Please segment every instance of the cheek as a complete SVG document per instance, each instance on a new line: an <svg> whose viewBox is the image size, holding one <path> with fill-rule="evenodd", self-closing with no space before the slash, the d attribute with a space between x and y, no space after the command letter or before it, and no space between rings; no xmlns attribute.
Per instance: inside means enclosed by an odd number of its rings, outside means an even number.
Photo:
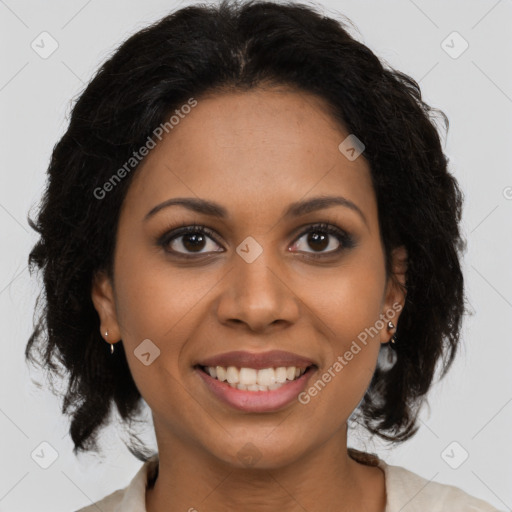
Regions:
<svg viewBox="0 0 512 512"><path fill-rule="evenodd" d="M149 338L161 342L178 326L182 323L181 319L191 312L200 299L208 290L208 283L197 277L191 278L190 270L176 268L167 263L164 259L153 254L141 256L134 252L128 255L118 257L116 269L116 296L118 320L128 343L132 344L142 339Z"/></svg>
<svg viewBox="0 0 512 512"><path fill-rule="evenodd" d="M385 270L381 254L377 250L368 256L361 253L331 273L322 283L322 293L311 294L307 301L314 306L314 311L326 327L324 331L328 341L328 356L318 378L329 384L331 399L339 404L344 404L349 412L359 403L372 377L381 345L379 333L384 325L380 319L385 282Z"/></svg>
<svg viewBox="0 0 512 512"><path fill-rule="evenodd" d="M377 251L368 257L362 253L356 254L343 265L330 271L321 282L309 296L308 301L327 326L329 335L333 340L333 345L337 345L341 351L345 346L375 324L381 314L385 287L385 270L383 262L379 257L379 252Z"/></svg>
<svg viewBox="0 0 512 512"><path fill-rule="evenodd" d="M187 403L187 398L180 382L179 363L184 344L189 335L190 324L192 315L187 315L198 300L193 291L184 286L176 272L163 277L162 271L147 262L143 265L134 258L125 257L120 259L116 271L117 284L116 289L117 315L129 369L139 391L146 402L153 411L165 410L172 404L173 411L180 411L182 405Z"/></svg>
<svg viewBox="0 0 512 512"><path fill-rule="evenodd" d="M149 255L139 256L135 251L116 260L116 294L117 316L130 370L142 393L144 389L150 394L158 394L159 385L165 384L172 386L173 376L179 379L181 359L185 353L190 335L199 324L204 314L202 301L219 277L212 272L196 273L192 277L190 270L173 267L162 258ZM149 351L150 356L141 357ZM149 365L143 364L150 361Z"/></svg>

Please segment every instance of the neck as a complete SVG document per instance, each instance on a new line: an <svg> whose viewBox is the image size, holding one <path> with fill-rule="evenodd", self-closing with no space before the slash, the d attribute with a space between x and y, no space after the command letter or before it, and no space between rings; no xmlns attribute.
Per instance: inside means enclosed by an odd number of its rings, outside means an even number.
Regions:
<svg viewBox="0 0 512 512"><path fill-rule="evenodd" d="M358 463L349 455L346 445L346 427L321 446L287 464L265 468L249 467L234 467L195 446L189 446L174 439L159 443L159 463L158 476L153 488L146 491L146 512L173 512L177 511L226 512L236 510L251 512L303 512L307 510L335 510L339 512L354 510L373 512L383 512L385 507L385 493L384 474L378 467Z"/></svg>

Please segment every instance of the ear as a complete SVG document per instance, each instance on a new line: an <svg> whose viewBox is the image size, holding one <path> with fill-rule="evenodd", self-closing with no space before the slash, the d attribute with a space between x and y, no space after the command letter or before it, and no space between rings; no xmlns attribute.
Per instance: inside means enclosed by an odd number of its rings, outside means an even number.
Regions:
<svg viewBox="0 0 512 512"><path fill-rule="evenodd" d="M387 282L381 317L385 324L383 328L380 332L380 339L381 343L387 343L395 333L399 318L405 304L406 294L406 273L408 266L408 255L405 246L399 246L392 251L391 256L391 273ZM390 320L395 326L395 330L390 330L387 325Z"/></svg>
<svg viewBox="0 0 512 512"><path fill-rule="evenodd" d="M101 336L107 341L111 343L119 341L121 337L117 317L113 287L110 279L105 271L99 271L94 275L91 290L91 297L95 308L98 313L100 321ZM108 337L104 335L108 330Z"/></svg>

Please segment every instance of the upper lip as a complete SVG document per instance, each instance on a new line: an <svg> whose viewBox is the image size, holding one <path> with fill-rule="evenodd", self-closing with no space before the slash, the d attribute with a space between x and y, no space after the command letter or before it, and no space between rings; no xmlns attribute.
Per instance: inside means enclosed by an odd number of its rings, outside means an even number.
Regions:
<svg viewBox="0 0 512 512"><path fill-rule="evenodd" d="M205 359L198 363L200 366L209 367L221 366L223 367L234 366L240 368L244 367L257 369L287 367L293 366L300 368L306 368L314 364L311 360L293 353L280 350L273 350L261 353L255 353L244 351L235 351L219 354Z"/></svg>

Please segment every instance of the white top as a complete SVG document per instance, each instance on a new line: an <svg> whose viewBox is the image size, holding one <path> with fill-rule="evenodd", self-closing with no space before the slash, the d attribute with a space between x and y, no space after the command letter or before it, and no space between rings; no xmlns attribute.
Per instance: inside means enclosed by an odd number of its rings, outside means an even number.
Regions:
<svg viewBox="0 0 512 512"><path fill-rule="evenodd" d="M385 472L385 482L387 498L385 512L501 512L489 504L466 493L457 487L429 481L402 467L390 465L379 459L377 465ZM146 512L145 501L145 496L148 478L154 474L158 461L158 455L155 455L142 465L127 487L116 491L99 501L76 512L129 512Z"/></svg>

